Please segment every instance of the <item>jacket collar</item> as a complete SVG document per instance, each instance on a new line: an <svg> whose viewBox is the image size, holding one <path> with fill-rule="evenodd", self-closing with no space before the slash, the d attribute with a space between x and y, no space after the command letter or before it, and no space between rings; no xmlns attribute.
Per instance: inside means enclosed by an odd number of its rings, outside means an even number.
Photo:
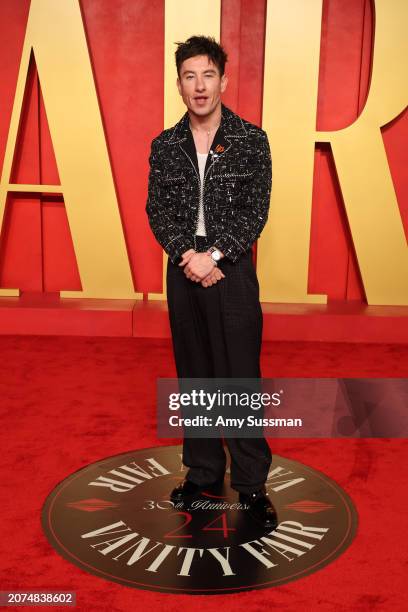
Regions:
<svg viewBox="0 0 408 612"><path fill-rule="evenodd" d="M214 139L214 145L215 143L215 139L218 133L221 132L225 138L241 138L247 136L247 132L240 117L223 104L221 104L221 123ZM175 144L187 138L191 132L189 125L189 115L187 111L177 124L176 124L168 141L169 144Z"/></svg>
<svg viewBox="0 0 408 612"><path fill-rule="evenodd" d="M211 155L208 156L205 168L205 173L213 165L215 158L223 155L232 145L231 139L243 138L247 136L247 132L240 117L234 113L228 108L222 104L221 107L221 123L214 137L211 147ZM198 176L198 163L195 145L192 133L189 124L189 115L187 111L175 126L173 132L168 140L168 144L179 144L179 145L193 164ZM216 156L212 157L214 152Z"/></svg>

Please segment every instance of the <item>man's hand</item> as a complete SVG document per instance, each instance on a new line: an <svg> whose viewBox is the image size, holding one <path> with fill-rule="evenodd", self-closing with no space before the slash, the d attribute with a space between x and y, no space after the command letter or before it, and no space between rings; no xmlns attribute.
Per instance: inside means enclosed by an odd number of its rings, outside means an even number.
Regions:
<svg viewBox="0 0 408 612"><path fill-rule="evenodd" d="M189 261L192 255L195 254L195 250L191 248L182 254L182 259L180 263L177 265L182 266L183 266L187 264Z"/></svg>
<svg viewBox="0 0 408 612"><path fill-rule="evenodd" d="M223 273L218 267L214 267L214 270L209 273L201 282L202 286L204 287L208 287L215 284L220 280L226 276Z"/></svg>
<svg viewBox="0 0 408 612"><path fill-rule="evenodd" d="M216 267L211 257L206 253L194 253L190 258L187 264L185 265L184 270L185 275L191 280L195 282L199 282L203 279Z"/></svg>

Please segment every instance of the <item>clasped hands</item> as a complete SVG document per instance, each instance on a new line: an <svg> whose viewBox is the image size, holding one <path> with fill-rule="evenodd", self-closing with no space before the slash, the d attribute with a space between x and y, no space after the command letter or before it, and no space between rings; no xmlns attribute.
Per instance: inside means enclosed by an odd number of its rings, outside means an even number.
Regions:
<svg viewBox="0 0 408 612"><path fill-rule="evenodd" d="M190 249L184 253L183 253L181 262L177 265L184 268L184 272L187 278L195 282L201 282L203 287L208 287L215 284L225 276L221 270L215 265L211 257L206 253L197 253L194 249Z"/></svg>

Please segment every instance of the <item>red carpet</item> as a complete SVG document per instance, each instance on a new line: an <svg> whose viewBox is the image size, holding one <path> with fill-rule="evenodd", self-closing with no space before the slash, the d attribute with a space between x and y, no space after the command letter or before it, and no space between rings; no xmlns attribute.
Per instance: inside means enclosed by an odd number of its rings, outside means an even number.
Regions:
<svg viewBox="0 0 408 612"><path fill-rule="evenodd" d="M45 498L58 482L74 471L101 458L139 448L173 442L155 439L155 378L175 376L169 341L124 338L21 337L2 336L0 340L2 359L0 379L2 414L2 517L1 590L22 589L73 590L77 592L77 610L118 611L141 609L176 611L182 607L199 606L202 611L222 609L226 612L244 607L249 611L275 609L281 611L315 610L328 611L400 611L408 608L407 581L408 446L405 440L374 439L338 440L278 440L271 445L277 454L298 460L324 472L339 483L352 497L359 513L358 535L350 548L339 558L319 572L281 587L225 596L176 596L132 589L90 575L61 558L47 542L40 525L40 511ZM350 377L408 377L408 347L392 345L367 345L295 343L264 343L262 371L264 377L317 376Z"/></svg>

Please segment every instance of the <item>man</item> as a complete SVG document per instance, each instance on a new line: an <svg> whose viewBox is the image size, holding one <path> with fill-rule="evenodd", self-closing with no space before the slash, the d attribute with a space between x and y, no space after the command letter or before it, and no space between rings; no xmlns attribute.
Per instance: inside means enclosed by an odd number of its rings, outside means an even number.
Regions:
<svg viewBox="0 0 408 612"><path fill-rule="evenodd" d="M271 157L266 133L238 116L221 103L221 94L226 90L227 80L224 70L227 57L222 47L211 38L195 35L179 45L176 52L177 86L188 111L175 126L162 132L152 143L148 195L146 209L153 233L169 257L167 269L167 296L177 374L179 378L260 378L260 356L262 329L262 313L259 301L259 286L252 260L251 247L259 236L267 220L271 186ZM267 496L264 485L271 463L271 453L265 438L255 439L226 439L231 457L231 486L239 492L240 502L247 505L250 515L267 528L276 526L276 513ZM224 478L226 458L220 438L206 439L184 437L183 462L189 469L186 478L170 494L174 502L190 500L204 491L216 487Z"/></svg>

